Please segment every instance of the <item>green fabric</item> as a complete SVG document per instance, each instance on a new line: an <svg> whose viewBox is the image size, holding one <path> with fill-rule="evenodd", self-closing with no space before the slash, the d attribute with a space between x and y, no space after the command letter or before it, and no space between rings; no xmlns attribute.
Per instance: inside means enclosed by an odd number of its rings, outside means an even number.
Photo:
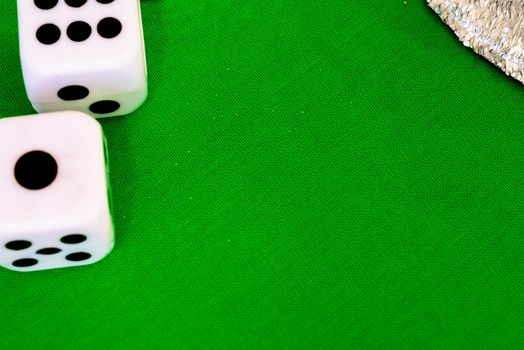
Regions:
<svg viewBox="0 0 524 350"><path fill-rule="evenodd" d="M115 249L106 259L92 266L24 274L0 270L0 349L265 348L279 349L402 348L522 348L524 344L524 114L524 88L463 46L422 1L404 0L373 1L183 0L146 1L142 2L149 68L150 98L133 116L102 121L108 140L117 233ZM24 93L17 46L15 1L1 1L0 66L2 93L0 112L2 117L33 113Z"/></svg>

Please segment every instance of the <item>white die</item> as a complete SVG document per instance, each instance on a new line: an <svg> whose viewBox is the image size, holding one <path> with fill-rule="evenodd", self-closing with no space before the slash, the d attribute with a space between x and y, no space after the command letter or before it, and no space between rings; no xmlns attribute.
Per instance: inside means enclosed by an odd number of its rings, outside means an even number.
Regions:
<svg viewBox="0 0 524 350"><path fill-rule="evenodd" d="M97 118L123 115L133 112L143 103L147 95L147 72L139 0L18 0L19 39L22 68L27 94L34 108L40 113L45 112L67 110L78 110L89 114Z"/></svg>
<svg viewBox="0 0 524 350"><path fill-rule="evenodd" d="M105 143L101 127L94 119L84 113L72 111L51 113L34 116L0 119L0 265L13 270L26 271L49 269L94 263L104 257L112 250L114 239L106 164Z"/></svg>

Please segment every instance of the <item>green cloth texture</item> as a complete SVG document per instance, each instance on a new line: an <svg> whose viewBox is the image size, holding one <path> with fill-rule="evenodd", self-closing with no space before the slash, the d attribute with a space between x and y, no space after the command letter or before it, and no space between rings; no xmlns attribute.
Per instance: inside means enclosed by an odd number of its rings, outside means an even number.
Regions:
<svg viewBox="0 0 524 350"><path fill-rule="evenodd" d="M205 0L145 0L141 3L148 59L150 93L147 102L130 116L101 121L108 140L117 242L111 255L92 266L27 273L0 270L0 349L515 349L524 347L524 87L466 48L422 0L355 1ZM34 114L25 94L19 60L15 1L1 1L0 117Z"/></svg>

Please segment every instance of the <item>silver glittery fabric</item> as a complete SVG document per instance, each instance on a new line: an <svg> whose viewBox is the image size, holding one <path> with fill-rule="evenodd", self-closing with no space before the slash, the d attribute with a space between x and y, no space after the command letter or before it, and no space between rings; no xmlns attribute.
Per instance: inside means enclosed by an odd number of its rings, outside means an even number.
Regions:
<svg viewBox="0 0 524 350"><path fill-rule="evenodd" d="M429 4L435 11L455 32L464 45L470 47L478 53L499 67L508 75L524 83L524 0L428 0Z"/></svg>

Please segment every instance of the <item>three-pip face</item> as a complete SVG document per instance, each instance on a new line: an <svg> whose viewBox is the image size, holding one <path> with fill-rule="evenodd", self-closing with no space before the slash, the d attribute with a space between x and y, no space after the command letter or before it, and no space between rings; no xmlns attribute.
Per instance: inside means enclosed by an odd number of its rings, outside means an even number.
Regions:
<svg viewBox="0 0 524 350"><path fill-rule="evenodd" d="M144 101L147 95L147 75L144 44L139 0L18 0L18 12L21 62L27 94L34 108L39 112L46 112L64 110L76 110L85 112L97 118L124 115L136 110Z"/></svg>
<svg viewBox="0 0 524 350"><path fill-rule="evenodd" d="M79 112L57 112L34 116L0 119L0 213L0 266L19 271L30 271L89 264L100 260L112 250L114 237L110 209L104 140L100 125L91 117Z"/></svg>

